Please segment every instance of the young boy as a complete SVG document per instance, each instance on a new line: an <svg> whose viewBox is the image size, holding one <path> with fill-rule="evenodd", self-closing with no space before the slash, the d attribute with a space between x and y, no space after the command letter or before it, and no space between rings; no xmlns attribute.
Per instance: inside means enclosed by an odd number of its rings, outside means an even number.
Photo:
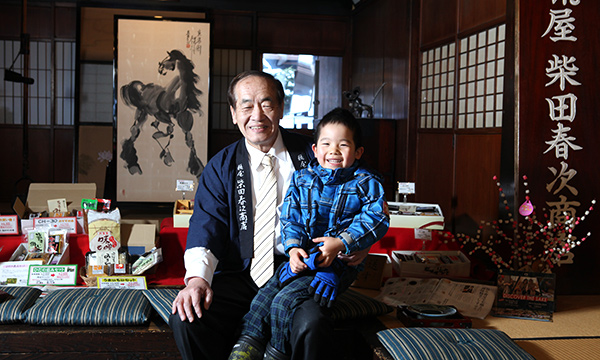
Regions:
<svg viewBox="0 0 600 360"><path fill-rule="evenodd" d="M320 303L322 313L327 316L336 296L348 288L364 265L349 266L337 259L338 255L366 249L385 235L389 226L389 216L383 188L379 177L361 165L359 161L364 151L359 123L348 110L337 108L327 114L316 127L314 149L315 157L308 168L295 172L281 210L282 241L290 260L280 266L275 275L258 293L252 302L250 310L243 319L241 336L230 355L230 360L251 359L271 359L288 359L289 331L296 307L303 301L316 301Z"/></svg>

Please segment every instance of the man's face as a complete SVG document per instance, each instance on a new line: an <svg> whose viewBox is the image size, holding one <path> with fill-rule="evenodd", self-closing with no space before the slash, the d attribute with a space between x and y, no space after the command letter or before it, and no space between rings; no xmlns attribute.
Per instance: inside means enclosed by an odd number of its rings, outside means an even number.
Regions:
<svg viewBox="0 0 600 360"><path fill-rule="evenodd" d="M324 126L321 130L317 143L313 145L313 151L320 165L324 168L333 169L350 167L356 159L360 159L364 151L364 147L356 148L353 138L353 133L344 125L335 123L331 123Z"/></svg>
<svg viewBox="0 0 600 360"><path fill-rule="evenodd" d="M274 87L265 79L255 76L251 76L240 81L236 86L234 90L236 101L236 108L230 107L234 125L235 123L243 135L252 146L266 153L272 146L277 138L279 122L283 115L283 106L277 102L277 93Z"/></svg>

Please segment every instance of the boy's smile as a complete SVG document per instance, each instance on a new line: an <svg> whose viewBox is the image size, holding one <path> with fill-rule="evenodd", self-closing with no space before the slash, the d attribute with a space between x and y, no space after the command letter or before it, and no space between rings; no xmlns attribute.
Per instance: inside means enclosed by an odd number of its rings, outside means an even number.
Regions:
<svg viewBox="0 0 600 360"><path fill-rule="evenodd" d="M339 123L331 123L324 126L321 130L317 143L313 145L313 151L320 165L324 168L333 169L350 167L358 159L362 156L364 149L363 147L356 149L353 139L353 132L345 126Z"/></svg>

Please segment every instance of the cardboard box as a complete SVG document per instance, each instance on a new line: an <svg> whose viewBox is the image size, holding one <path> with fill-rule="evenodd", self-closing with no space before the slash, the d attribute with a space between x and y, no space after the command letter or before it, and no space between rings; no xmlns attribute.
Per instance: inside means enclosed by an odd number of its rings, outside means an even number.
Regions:
<svg viewBox="0 0 600 360"><path fill-rule="evenodd" d="M465 278L470 276L470 270L471 266L470 261L462 252L458 251L392 251L392 262L393 268L397 275L403 277L461 277ZM447 262L448 260L453 262Z"/></svg>
<svg viewBox="0 0 600 360"><path fill-rule="evenodd" d="M32 220L28 219L30 213L37 213L49 210L47 200L63 198L66 199L68 210L81 210L81 199L88 198L96 198L96 183L32 183L29 187L26 203L23 203L18 197L13 205L13 209L21 220L21 230L23 233L25 229L33 227Z"/></svg>
<svg viewBox="0 0 600 360"><path fill-rule="evenodd" d="M72 209L81 210L81 199L86 198L96 198L96 183L32 183L29 187L26 203L24 205L18 197L12 209L23 219L23 215L33 212L41 212L47 210L48 205L47 201L51 199L66 198L68 209Z"/></svg>
<svg viewBox="0 0 600 360"><path fill-rule="evenodd" d="M130 255L141 255L149 251L155 247L160 247L160 244L158 231L158 227L155 222L144 220L128 220L122 219L120 224L121 232L121 246L126 247Z"/></svg>
<svg viewBox="0 0 600 360"><path fill-rule="evenodd" d="M391 262L387 254L383 254L369 253L366 258L364 270L360 272L352 285L358 287L377 290L381 288L386 270L387 264L391 265Z"/></svg>
<svg viewBox="0 0 600 360"><path fill-rule="evenodd" d="M189 221L192 215L193 211L193 201L189 200L177 200L174 205L173 216L173 226L176 228L189 228Z"/></svg>
<svg viewBox="0 0 600 360"><path fill-rule="evenodd" d="M434 230L443 230L444 226L444 217L440 206L436 204L395 202L388 202L390 213L390 227L395 228L418 228Z"/></svg>

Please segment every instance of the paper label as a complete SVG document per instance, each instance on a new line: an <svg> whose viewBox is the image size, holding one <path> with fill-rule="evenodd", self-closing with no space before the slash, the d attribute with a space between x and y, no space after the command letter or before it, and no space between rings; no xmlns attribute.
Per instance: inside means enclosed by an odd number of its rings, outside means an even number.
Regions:
<svg viewBox="0 0 600 360"><path fill-rule="evenodd" d="M33 230L28 233L28 249L29 253L43 253L47 240L48 235L47 231L41 231Z"/></svg>
<svg viewBox="0 0 600 360"><path fill-rule="evenodd" d="M4 262L0 263L0 285L26 286L29 273L29 269L30 265L41 265L43 260L33 260L31 261L12 261Z"/></svg>
<svg viewBox="0 0 600 360"><path fill-rule="evenodd" d="M49 217L47 218L34 218L34 228L64 229L70 234L77 234L77 217Z"/></svg>
<svg viewBox="0 0 600 360"><path fill-rule="evenodd" d="M97 282L98 288L105 289L139 289L143 290L147 289L145 276L134 276L132 277L98 277Z"/></svg>
<svg viewBox="0 0 600 360"><path fill-rule="evenodd" d="M31 265L29 268L29 275L27 285L32 286L45 285L68 286L76 286L77 270L77 265Z"/></svg>
<svg viewBox="0 0 600 360"><path fill-rule="evenodd" d="M432 234L431 230L427 229L422 229L416 228L415 227L414 232L415 239L426 240L432 240Z"/></svg>
<svg viewBox="0 0 600 360"><path fill-rule="evenodd" d="M19 231L18 226L18 219L17 215L0 215L0 235L18 235Z"/></svg>
<svg viewBox="0 0 600 360"><path fill-rule="evenodd" d="M415 183L411 182L398 182L398 193L401 194L414 194L415 192Z"/></svg>
<svg viewBox="0 0 600 360"><path fill-rule="evenodd" d="M127 269L126 268L125 264L114 264L114 273L117 274L125 274Z"/></svg>
<svg viewBox="0 0 600 360"><path fill-rule="evenodd" d="M176 191L188 192L192 192L194 189L194 181L192 180L177 180L176 187Z"/></svg>
<svg viewBox="0 0 600 360"><path fill-rule="evenodd" d="M62 198L58 199L55 199L47 200L48 208L48 212L52 214L57 212L59 213L66 212L68 211L66 199Z"/></svg>
<svg viewBox="0 0 600 360"><path fill-rule="evenodd" d="M93 265L90 267L93 275L105 274L104 273L104 266L102 265Z"/></svg>
<svg viewBox="0 0 600 360"><path fill-rule="evenodd" d="M117 248L112 250L104 251L100 251L96 252L97 264L102 265L109 265L118 264L119 262L119 256Z"/></svg>
<svg viewBox="0 0 600 360"><path fill-rule="evenodd" d="M112 220L106 219L101 219L89 223L88 228L90 242L89 245L91 251L98 251L116 249L120 248L120 224Z"/></svg>

